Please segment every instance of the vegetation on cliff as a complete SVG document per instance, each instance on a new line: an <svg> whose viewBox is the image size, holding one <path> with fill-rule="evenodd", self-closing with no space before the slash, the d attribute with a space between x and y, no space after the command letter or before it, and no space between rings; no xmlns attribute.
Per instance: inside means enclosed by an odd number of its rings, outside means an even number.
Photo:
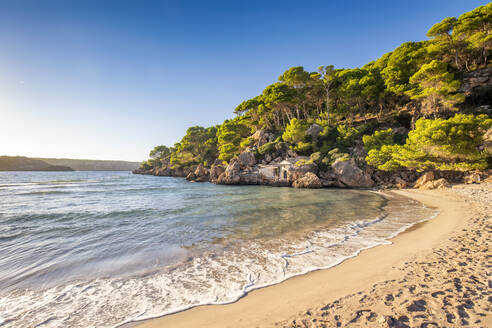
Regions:
<svg viewBox="0 0 492 328"><path fill-rule="evenodd" d="M142 169L147 170L163 167L171 169L190 168L199 165L210 167L215 161L228 162L245 150L251 150L260 161L279 148L287 148L299 155L306 155L322 169L332 164L336 159L354 157L354 148L361 147L367 152L362 158L372 167L386 171L404 168L416 170L434 169L443 170L483 170L489 167L491 154L481 146L484 134L491 128L490 107L490 91L484 96L474 97L461 90L464 79L473 71L484 70L491 66L492 36L492 2L458 17L448 17L431 27L427 34L429 40L405 43L394 50L360 68L336 68L332 65L322 66L315 72L308 72L302 67L292 67L279 76L278 81L266 87L260 95L242 102L234 109L235 117L224 121L221 125L205 128L197 126L189 128L182 140L172 147L158 146L151 151L149 160L142 164ZM255 143L255 135L260 130L274 136L261 144ZM476 108L485 108L485 114L480 114Z"/></svg>

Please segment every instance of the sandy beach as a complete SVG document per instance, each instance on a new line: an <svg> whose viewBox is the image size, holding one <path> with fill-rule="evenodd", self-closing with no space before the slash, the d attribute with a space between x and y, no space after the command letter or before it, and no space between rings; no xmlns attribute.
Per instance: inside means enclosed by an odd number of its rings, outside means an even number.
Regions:
<svg viewBox="0 0 492 328"><path fill-rule="evenodd" d="M279 284L254 291L233 304L202 306L172 315L132 324L140 328L181 327L460 327L492 327L491 308L490 252L489 245L491 238L492 186L489 182L478 185L457 185L445 190L401 190L392 192L409 197L439 210L439 215L433 219L416 225L391 240L393 244L380 246L367 250L335 267L292 278Z"/></svg>

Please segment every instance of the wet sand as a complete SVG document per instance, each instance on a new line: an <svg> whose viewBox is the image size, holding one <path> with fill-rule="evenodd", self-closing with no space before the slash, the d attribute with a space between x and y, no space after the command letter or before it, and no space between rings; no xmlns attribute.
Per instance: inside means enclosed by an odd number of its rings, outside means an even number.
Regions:
<svg viewBox="0 0 492 328"><path fill-rule="evenodd" d="M335 267L292 278L277 285L255 290L235 303L224 305L201 306L186 311L130 325L142 328L179 327L446 327L492 327L491 314L491 296L492 281L488 275L491 271L489 244L491 240L492 184L485 183L480 185L461 185L445 190L423 191L412 190L392 191L398 194L409 197L439 210L440 214L432 220L416 225L391 240L393 244L380 246L367 250Z"/></svg>

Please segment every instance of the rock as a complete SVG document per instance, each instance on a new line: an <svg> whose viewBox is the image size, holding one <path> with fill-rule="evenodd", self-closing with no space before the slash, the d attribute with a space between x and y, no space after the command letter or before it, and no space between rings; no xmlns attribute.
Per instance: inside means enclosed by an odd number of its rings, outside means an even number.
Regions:
<svg viewBox="0 0 492 328"><path fill-rule="evenodd" d="M270 163L272 160L272 156L269 154L268 153L265 157L265 163Z"/></svg>
<svg viewBox="0 0 492 328"><path fill-rule="evenodd" d="M419 189L427 190L438 189L444 189L450 187L450 186L447 180L443 178L441 178L441 179L429 181L419 187Z"/></svg>
<svg viewBox="0 0 492 328"><path fill-rule="evenodd" d="M224 172L220 174L216 181L216 183L221 184L239 184L240 180L240 165L237 159L232 159L227 167Z"/></svg>
<svg viewBox="0 0 492 328"><path fill-rule="evenodd" d="M414 188L418 189L420 188L429 182L434 180L435 179L435 175L433 171L429 171L425 173L415 182Z"/></svg>
<svg viewBox="0 0 492 328"><path fill-rule="evenodd" d="M350 153L351 153L353 157L360 158L364 158L367 156L367 152L365 150L362 142L357 141L355 146L350 149Z"/></svg>
<svg viewBox="0 0 492 328"><path fill-rule="evenodd" d="M223 166L221 165L219 165L213 164L211 168L209 173L209 177L210 181L215 183L218 179L221 174L224 173L225 170Z"/></svg>
<svg viewBox="0 0 492 328"><path fill-rule="evenodd" d="M296 188L321 188L322 186L320 179L313 173L312 172L308 172L302 177L293 182L292 186Z"/></svg>
<svg viewBox="0 0 492 328"><path fill-rule="evenodd" d="M312 163L303 165L300 166L294 165L288 169L288 173L287 177L288 181L292 183L297 180L303 177L304 175L308 173L312 173L316 175L318 172L318 167L315 163Z"/></svg>
<svg viewBox="0 0 492 328"><path fill-rule="evenodd" d="M474 172L464 177L464 183L467 184L471 184L480 183L481 181L481 177L479 173L478 172Z"/></svg>
<svg viewBox="0 0 492 328"><path fill-rule="evenodd" d="M370 187L374 186L374 182L369 174L366 173L359 168L353 159L347 160L343 160L337 159L332 165L333 171L337 176L338 180L347 186L352 187Z"/></svg>
<svg viewBox="0 0 492 328"><path fill-rule="evenodd" d="M465 73L460 88L457 92L463 93L467 96L478 93L488 90L492 89L492 68L486 68L477 70L470 72Z"/></svg>
<svg viewBox="0 0 492 328"><path fill-rule="evenodd" d="M340 181L336 180L320 179L323 187L333 187L342 188L346 188L346 186L342 183Z"/></svg>
<svg viewBox="0 0 492 328"><path fill-rule="evenodd" d="M201 163L196 169L194 173L197 177L201 177L206 176L210 173L208 171Z"/></svg>
<svg viewBox="0 0 492 328"><path fill-rule="evenodd" d="M288 158L289 157L293 158L298 157L298 154L294 151L290 149L288 149L286 154Z"/></svg>
<svg viewBox="0 0 492 328"><path fill-rule="evenodd" d="M186 176L186 180L190 181L194 181L196 178L196 177L195 173L191 172Z"/></svg>
<svg viewBox="0 0 492 328"><path fill-rule="evenodd" d="M401 189L408 188L410 184L406 181L403 179L399 177L396 177L395 180L395 186L399 189Z"/></svg>
<svg viewBox="0 0 492 328"><path fill-rule="evenodd" d="M254 166L256 164L256 160L255 155L251 152L245 151L239 154L237 162L239 163L239 164L241 168L250 167Z"/></svg>
<svg viewBox="0 0 492 328"><path fill-rule="evenodd" d="M267 132L263 130L257 130L252 136L252 138L256 141L255 144L256 147L260 147L269 142L272 142L274 139L274 135L271 133Z"/></svg>
<svg viewBox="0 0 492 328"><path fill-rule="evenodd" d="M240 177L240 184L253 185L259 184L258 183L260 178L259 177L259 172L257 171L252 171L250 172L241 172Z"/></svg>
<svg viewBox="0 0 492 328"><path fill-rule="evenodd" d="M308 127L307 131L306 129L306 134L311 136L312 140L316 140L320 133L323 129L321 126L315 123Z"/></svg>
<svg viewBox="0 0 492 328"><path fill-rule="evenodd" d="M484 133L483 140L484 140L483 147L488 153L492 155L492 128L489 128L485 134Z"/></svg>

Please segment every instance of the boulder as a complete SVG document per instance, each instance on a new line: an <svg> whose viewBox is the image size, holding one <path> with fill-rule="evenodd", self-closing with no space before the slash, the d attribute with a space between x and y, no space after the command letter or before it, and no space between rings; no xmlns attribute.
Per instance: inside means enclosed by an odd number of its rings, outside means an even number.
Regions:
<svg viewBox="0 0 492 328"><path fill-rule="evenodd" d="M321 188L322 186L321 180L315 174L311 172L307 172L304 176L300 178L293 182L292 186L296 188Z"/></svg>
<svg viewBox="0 0 492 328"><path fill-rule="evenodd" d="M239 163L239 164L241 168L250 167L254 166L256 164L256 160L255 155L251 152L245 151L239 154L237 162Z"/></svg>
<svg viewBox="0 0 492 328"><path fill-rule="evenodd" d="M196 169L194 173L197 177L209 176L209 172L201 163Z"/></svg>
<svg viewBox="0 0 492 328"><path fill-rule="evenodd" d="M306 134L310 136L311 136L312 140L316 140L320 133L323 129L321 126L315 123L308 127L307 131L306 129Z"/></svg>
<svg viewBox="0 0 492 328"><path fill-rule="evenodd" d="M302 165L300 166L294 165L288 169L287 177L288 181L292 183L297 180L301 178L306 174L309 173L313 173L315 176L318 172L318 167L315 163L311 163L309 164Z"/></svg>
<svg viewBox="0 0 492 328"><path fill-rule="evenodd" d="M255 145L256 147L260 147L269 142L272 142L274 139L274 135L271 133L267 132L263 130L257 130L252 136L252 137L255 141Z"/></svg>
<svg viewBox="0 0 492 328"><path fill-rule="evenodd" d="M489 128L485 134L484 134L483 138L484 144L483 142L483 147L488 153L492 155L492 128Z"/></svg>
<svg viewBox="0 0 492 328"><path fill-rule="evenodd" d="M404 189L409 187L410 185L407 181L399 177L396 177L395 180L395 186L399 189Z"/></svg>
<svg viewBox="0 0 492 328"><path fill-rule="evenodd" d="M247 172L241 172L240 176L240 180L239 182L240 184L251 185L255 185L259 183L260 177L259 172L257 171L251 171Z"/></svg>
<svg viewBox="0 0 492 328"><path fill-rule="evenodd" d="M232 159L227 167L223 173L221 173L217 179L216 183L221 184L239 184L240 180L240 165L238 161L234 159Z"/></svg>
<svg viewBox="0 0 492 328"><path fill-rule="evenodd" d="M435 179L435 175L433 171L429 171L425 173L415 182L414 188L419 189L423 186L429 182L434 180Z"/></svg>
<svg viewBox="0 0 492 328"><path fill-rule="evenodd" d="M186 180L191 181L195 181L196 177L195 173L191 172L186 176Z"/></svg>
<svg viewBox="0 0 492 328"><path fill-rule="evenodd" d="M479 173L478 172L474 172L464 177L464 183L467 184L471 184L480 183L481 181L481 177Z"/></svg>
<svg viewBox="0 0 492 328"><path fill-rule="evenodd" d="M288 149L286 153L287 157L289 157L293 158L298 157L298 154L294 151L290 149Z"/></svg>
<svg viewBox="0 0 492 328"><path fill-rule="evenodd" d="M447 180L443 178L441 178L441 179L429 181L419 187L419 189L427 190L436 189L442 189L450 187L450 186Z"/></svg>
<svg viewBox="0 0 492 328"><path fill-rule="evenodd" d="M223 166L214 164L211 168L209 173L209 177L210 181L215 183L218 179L221 174L224 173L225 170Z"/></svg>
<svg viewBox="0 0 492 328"><path fill-rule="evenodd" d="M332 164L332 168L338 179L340 181L345 185L349 187L370 187L374 186L374 182L369 174L365 173L364 171L359 168L353 159L345 160L338 159Z"/></svg>

